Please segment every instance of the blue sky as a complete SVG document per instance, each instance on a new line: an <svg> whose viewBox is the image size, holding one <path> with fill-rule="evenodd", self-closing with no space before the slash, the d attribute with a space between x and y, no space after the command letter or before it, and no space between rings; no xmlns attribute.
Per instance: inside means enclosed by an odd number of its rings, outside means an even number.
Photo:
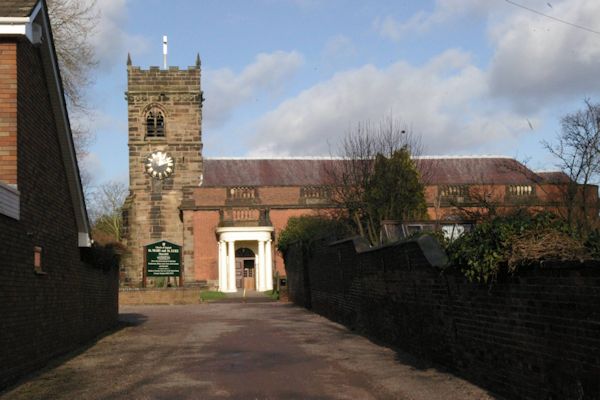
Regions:
<svg viewBox="0 0 600 400"><path fill-rule="evenodd" d="M96 0L101 16L93 39L100 62L89 95L93 118L87 122L97 135L86 162L95 172L95 183L111 180L128 181L126 90L126 56L130 51L134 66L162 65L162 35L169 35L169 65L184 67L194 64L196 53L200 53L202 64L202 83L205 96L203 127L204 156L272 156L327 155L343 135L362 121L376 122L390 115L422 137L426 154L501 154L529 160L531 168L552 169L553 161L539 142L553 140L559 129L559 117L580 107L585 96L600 102L600 36L532 13L502 0L364 1L274 0L232 1L152 0ZM516 2L549 15L600 31L600 2L596 0L520 0Z"/></svg>

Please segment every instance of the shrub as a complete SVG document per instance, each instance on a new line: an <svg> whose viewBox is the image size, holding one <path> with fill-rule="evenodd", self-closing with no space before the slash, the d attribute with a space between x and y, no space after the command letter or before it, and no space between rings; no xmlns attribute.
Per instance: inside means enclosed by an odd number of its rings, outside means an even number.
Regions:
<svg viewBox="0 0 600 400"><path fill-rule="evenodd" d="M585 248L582 240L572 233L565 221L553 214L546 212L532 215L521 212L514 215L505 217L499 217L480 223L471 232L467 232L448 246L447 250L452 264L457 265L469 280L483 282L494 280L500 271L515 272L520 266L546 260L582 260L589 257L589 251Z"/></svg>
<svg viewBox="0 0 600 400"><path fill-rule="evenodd" d="M308 248L310 242L317 238L330 237L334 240L349 235L348 228L339 221L319 216L301 216L299 217L291 217L288 221L287 226L283 229L279 235L277 243L277 247L280 252L284 253L292 243L299 241L303 243L303 247Z"/></svg>

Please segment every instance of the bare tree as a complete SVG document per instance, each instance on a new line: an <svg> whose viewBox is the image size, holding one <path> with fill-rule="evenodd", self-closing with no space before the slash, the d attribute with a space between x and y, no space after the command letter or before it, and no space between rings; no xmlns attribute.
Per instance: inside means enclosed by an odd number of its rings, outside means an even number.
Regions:
<svg viewBox="0 0 600 400"><path fill-rule="evenodd" d="M572 227L584 232L590 228L589 218L592 207L589 194L590 187L597 179L600 172L600 104L592 103L590 99L585 99L583 109L564 116L561 120L561 131L557 137L557 143L554 144L544 141L543 145L557 160L557 165L569 178L569 182L564 185L564 193L567 210L567 220Z"/></svg>
<svg viewBox="0 0 600 400"><path fill-rule="evenodd" d="M85 110L87 106L85 91L92 82L91 74L97 64L94 49L91 43L90 39L94 34L98 17L95 0L84 1L80 0L48 0L48 10L51 22L55 47L61 70L61 75L66 96L71 110Z"/></svg>
<svg viewBox="0 0 600 400"><path fill-rule="evenodd" d="M91 204L89 204L89 213L92 221L93 231L96 237L100 237L114 241L120 241L121 237L122 221L122 207L128 192L127 186L121 182L109 181L95 188L91 196Z"/></svg>
<svg viewBox="0 0 600 400"><path fill-rule="evenodd" d="M88 154L90 146L95 139L93 131L81 121L89 120L90 114L86 95L89 87L93 81L92 74L97 64L94 49L90 39L94 34L99 14L97 10L95 0L48 0L48 9L54 40L54 44L60 68L63 86L71 121L71 126L77 157L80 162ZM92 177L90 172L80 163L81 177L85 193L89 194Z"/></svg>
<svg viewBox="0 0 600 400"><path fill-rule="evenodd" d="M388 183L407 167L416 173L420 159L414 157L407 162L401 154L418 155L423 151L420 138L398 123L395 119L388 117L378 124L367 122L358 124L355 130L349 132L341 142L336 156L337 162L332 163L327 172L331 181L332 199L339 211L338 217L347 220L351 226L361 236L376 244L381 241L380 225L382 216L397 212L404 215L407 211L399 202L401 197L395 190L406 190L404 183L397 185ZM382 183L388 185L389 197L383 192ZM422 194L423 181L416 185L420 185ZM384 171L388 167L392 168L388 171Z"/></svg>

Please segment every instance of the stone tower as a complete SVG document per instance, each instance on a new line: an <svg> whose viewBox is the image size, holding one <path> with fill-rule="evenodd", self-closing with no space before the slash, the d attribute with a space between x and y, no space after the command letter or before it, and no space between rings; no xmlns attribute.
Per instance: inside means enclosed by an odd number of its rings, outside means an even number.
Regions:
<svg viewBox="0 0 600 400"><path fill-rule="evenodd" d="M193 235L184 236L185 225L181 205L191 199L192 189L200 184L202 172L202 156L201 127L203 98L200 81L201 75L200 60L198 55L195 66L182 70L177 67L162 69L153 66L146 70L131 65L131 58L127 59L128 88L125 96L128 106L129 187L130 191L123 210L123 236L127 250L122 260L121 285L139 286L142 281L144 263L143 246L158 241L165 240L182 246L184 254L182 258L184 277L193 277L193 266L189 265L186 271L186 261L191 265L193 257L185 257L185 249L193 248L193 243L184 243L184 240L193 240ZM154 281L148 280L148 286L152 285Z"/></svg>

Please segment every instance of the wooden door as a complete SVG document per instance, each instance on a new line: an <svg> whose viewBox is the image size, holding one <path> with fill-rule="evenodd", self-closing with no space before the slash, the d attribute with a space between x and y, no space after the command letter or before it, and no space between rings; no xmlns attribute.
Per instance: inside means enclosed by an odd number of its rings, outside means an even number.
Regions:
<svg viewBox="0 0 600 400"><path fill-rule="evenodd" d="M243 281L243 261L241 260L236 260L235 265L236 263L236 288L244 288Z"/></svg>
<svg viewBox="0 0 600 400"><path fill-rule="evenodd" d="M254 290L255 288L254 266L250 267L244 267L243 273L244 281L244 288Z"/></svg>

